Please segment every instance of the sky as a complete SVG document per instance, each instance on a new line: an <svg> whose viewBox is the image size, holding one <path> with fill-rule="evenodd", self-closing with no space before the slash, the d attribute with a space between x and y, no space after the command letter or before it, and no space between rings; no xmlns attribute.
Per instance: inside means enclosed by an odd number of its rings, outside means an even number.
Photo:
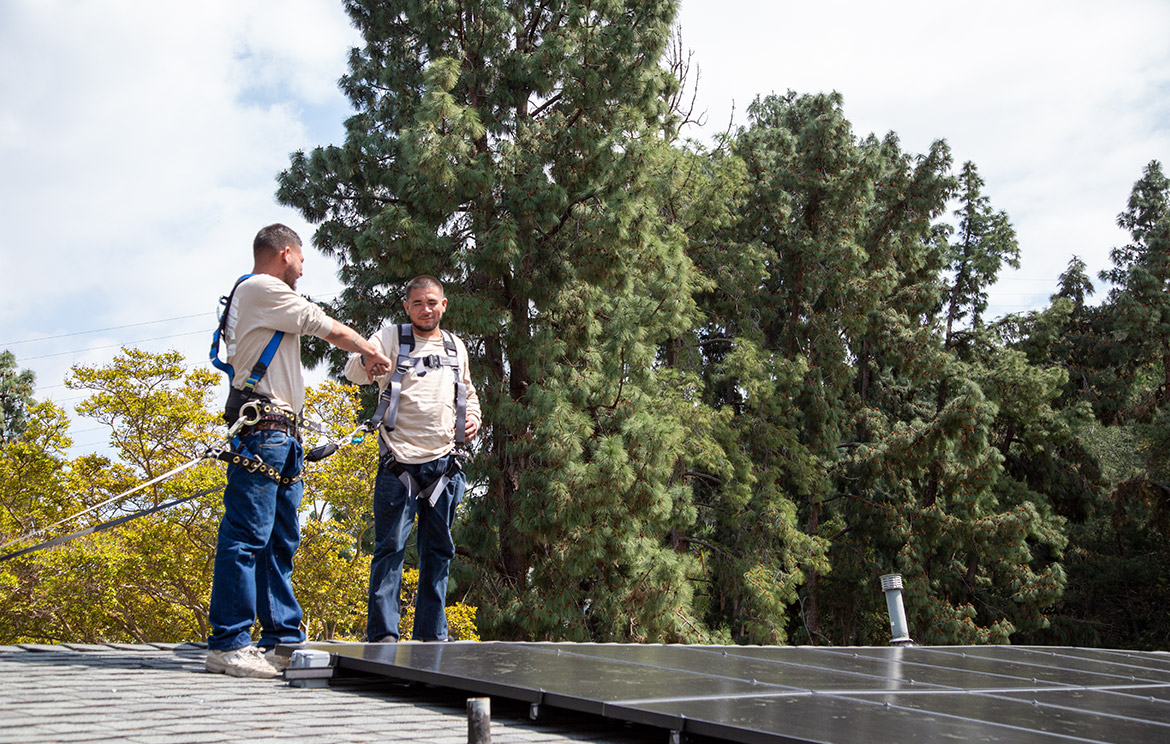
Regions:
<svg viewBox="0 0 1170 744"><path fill-rule="evenodd" d="M250 244L257 228L276 221L290 225L306 240L306 264L298 291L326 302L340 290L333 262L308 246L315 227L275 200L276 178L294 151L343 142L343 121L351 112L335 83L346 71L347 50L361 42L337 0L204 0L194 3L117 0L2 0L0 12L0 348L14 352L19 366L37 373L37 399L51 398L69 410L84 396L63 384L72 365L106 365L126 344L154 352L177 349L194 365L205 364L217 299L250 265ZM1025 0L968 2L893 0L682 0L678 21L706 124L683 133L700 141L747 121L746 109L757 95L839 91L856 136L897 132L905 151L923 154L939 138L950 144L956 167L974 161L994 209L1006 211L1017 231L1022 266L1004 273L992 291L988 317L1043 307L1074 254L1086 261L1092 276L1109 266L1109 250L1127 239L1114 222L1148 162L1170 160L1170 7L1164 0ZM94 421L74 420L72 455L104 450L107 432Z"/></svg>

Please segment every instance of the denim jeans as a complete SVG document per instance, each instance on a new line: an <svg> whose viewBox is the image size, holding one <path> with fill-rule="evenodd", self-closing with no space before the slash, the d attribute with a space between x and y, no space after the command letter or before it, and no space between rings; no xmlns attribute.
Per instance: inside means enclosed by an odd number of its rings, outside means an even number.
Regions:
<svg viewBox="0 0 1170 744"><path fill-rule="evenodd" d="M250 473L240 466L229 464L224 495L224 514L219 527L209 614L211 629L207 647L213 650L231 650L251 644L251 627L258 618L261 626L260 646L270 648L279 643L298 643L306 638L300 628L302 611L294 595L291 580L294 554L300 542L298 510L304 485L300 480L290 485L281 485L260 473ZM240 437L241 452L260 459L287 477L299 475L303 462L303 448L297 440L279 431L259 431Z"/></svg>
<svg viewBox="0 0 1170 744"><path fill-rule="evenodd" d="M416 514L418 518L416 541L419 563L419 578L412 639L425 641L446 640L448 635L445 604L450 562L456 551L450 532L457 506L464 495L465 477L462 471L453 476L433 508L427 499L408 497L406 488L396 475L385 467L380 467L377 474L374 495L375 547L371 562L368 607L367 639L378 642L387 636L399 637L401 579L405 552ZM402 465L424 489L444 473L452 454L427 463Z"/></svg>

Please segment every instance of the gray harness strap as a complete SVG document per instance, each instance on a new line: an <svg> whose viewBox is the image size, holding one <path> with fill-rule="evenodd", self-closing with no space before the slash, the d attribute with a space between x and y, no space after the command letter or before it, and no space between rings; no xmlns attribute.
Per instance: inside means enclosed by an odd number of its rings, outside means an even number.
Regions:
<svg viewBox="0 0 1170 744"><path fill-rule="evenodd" d="M398 329L399 350L395 369L388 384L379 397L378 405L369 423L370 430L381 426L392 432L395 428L403 380L410 371L422 377L430 371L448 367L453 368L455 383L455 450L451 453L448 466L440 477L426 486L420 485L417 480L394 456L379 436L379 444L382 454L380 466L388 468L406 488L408 498L426 499L433 507L452 478L462 470L460 449L466 442L467 389L462 379L461 369L454 335L444 330L442 336L445 354L422 357L411 357L415 342L412 324L399 324Z"/></svg>
<svg viewBox="0 0 1170 744"><path fill-rule="evenodd" d="M431 506L435 506L439 498L453 477L463 469L459 450L455 450L450 453L448 465L441 476L423 488L417 480L403 465L395 459L392 452L386 451L380 461L380 466L386 468L399 479L406 489L408 498L426 499Z"/></svg>
<svg viewBox="0 0 1170 744"><path fill-rule="evenodd" d="M449 331L442 331L445 356L433 355L415 358L410 356L415 346L412 324L399 324L398 329L399 351L394 371L387 386L380 396L378 405L371 420L372 428L382 426L392 432L395 427L401 392L402 382L407 373L412 372L422 377L432 369L438 369L445 366L453 368L455 381L455 445L463 445L466 440L466 417L467 397L466 386L463 382L455 338Z"/></svg>

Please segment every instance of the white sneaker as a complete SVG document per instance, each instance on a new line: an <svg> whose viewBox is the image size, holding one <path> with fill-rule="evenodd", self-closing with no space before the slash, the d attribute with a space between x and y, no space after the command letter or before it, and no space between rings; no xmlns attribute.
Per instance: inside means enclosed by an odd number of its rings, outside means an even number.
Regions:
<svg viewBox="0 0 1170 744"><path fill-rule="evenodd" d="M277 654L276 649L273 648L263 653L263 658L279 672L286 670L291 665L291 656L284 656Z"/></svg>
<svg viewBox="0 0 1170 744"><path fill-rule="evenodd" d="M225 673L231 676L258 678L274 678L280 673L273 665L266 660L263 653L259 648L251 645L227 651L209 650L205 663L206 671L216 673Z"/></svg>

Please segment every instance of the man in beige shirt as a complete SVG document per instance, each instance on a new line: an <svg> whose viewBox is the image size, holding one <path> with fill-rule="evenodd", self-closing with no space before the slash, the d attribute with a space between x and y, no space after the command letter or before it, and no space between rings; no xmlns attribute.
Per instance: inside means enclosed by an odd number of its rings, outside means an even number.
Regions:
<svg viewBox="0 0 1170 744"><path fill-rule="evenodd" d="M295 284L303 272L302 244L295 232L280 224L263 228L253 240L254 272L238 281L225 309L222 340L227 344L227 364L216 363L228 373L232 388L229 407L254 397L265 402L269 410L253 424L240 429L233 443L233 452L263 463L271 472L252 471L240 464L228 464L223 515L218 534L209 616L211 625L206 670L248 677L273 677L277 675L275 645L305 640L300 625L302 614L291 584L292 560L299 543L299 508L303 487L300 477L304 454L299 431L304 392L300 352L300 335L315 335L342 349L363 353L374 372L387 370L391 361L353 330L326 315L321 308L295 293ZM261 626L259 647L251 645L251 628L258 618ZM275 348L265 371L256 366L273 343Z"/></svg>
<svg viewBox="0 0 1170 744"><path fill-rule="evenodd" d="M412 639L437 642L448 638L445 604L450 561L456 550L449 530L465 489L465 477L459 466L457 447L477 434L482 419L479 401L469 373L467 348L459 338L439 328L447 303L440 281L424 274L407 284L404 306L411 323L387 326L369 339L372 346L397 362L390 374L379 374L368 355L351 354L345 369L346 377L359 384L377 383L382 391L378 416L381 457L374 493L375 547L371 562L368 607L367 638L372 642L395 642L399 638L401 577L406 546L417 513L418 521L416 541L419 560L419 579Z"/></svg>

